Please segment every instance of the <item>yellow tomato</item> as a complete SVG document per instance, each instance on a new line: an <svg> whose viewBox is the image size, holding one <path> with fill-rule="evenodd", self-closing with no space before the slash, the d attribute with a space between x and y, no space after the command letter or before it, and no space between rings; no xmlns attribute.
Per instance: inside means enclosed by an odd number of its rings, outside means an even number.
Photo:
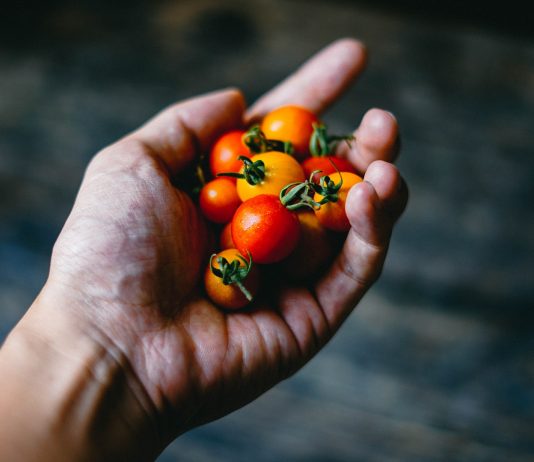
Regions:
<svg viewBox="0 0 534 462"><path fill-rule="evenodd" d="M249 184L245 178L239 178L236 185L238 195L243 202L251 198L261 194L269 194L278 195L281 189L290 183L297 182L301 182L305 180L304 172L297 160L290 155L279 152L268 152L255 155L251 158L252 162L262 161L264 164L264 177L256 184ZM239 172L243 174L247 166L243 166Z"/></svg>

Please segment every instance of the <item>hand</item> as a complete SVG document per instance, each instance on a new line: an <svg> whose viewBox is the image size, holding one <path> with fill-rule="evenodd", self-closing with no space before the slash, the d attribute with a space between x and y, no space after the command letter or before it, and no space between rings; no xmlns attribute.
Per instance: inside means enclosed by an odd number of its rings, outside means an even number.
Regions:
<svg viewBox="0 0 534 462"><path fill-rule="evenodd" d="M300 368L330 339L380 273L393 226L406 204L406 188L396 168L390 163L396 155L397 125L393 115L374 108L364 116L352 148L340 147L367 180L352 188L347 201L347 211L352 227L343 248L326 274L306 287L293 286L280 288L274 307L259 299L254 309L232 313L222 312L201 294L199 277L207 260L207 229L193 202L180 188L179 173L223 132L260 117L272 108L284 104L299 104L319 113L334 102L364 67L365 51L357 41L341 40L324 50L246 111L242 95L236 90L221 91L185 101L167 109L143 126L98 154L90 163L72 211L54 248L49 280L23 323L30 332L37 332L53 322L75 327L77 333L114 358L146 421L154 422L152 448L155 454L180 433L239 408Z"/></svg>

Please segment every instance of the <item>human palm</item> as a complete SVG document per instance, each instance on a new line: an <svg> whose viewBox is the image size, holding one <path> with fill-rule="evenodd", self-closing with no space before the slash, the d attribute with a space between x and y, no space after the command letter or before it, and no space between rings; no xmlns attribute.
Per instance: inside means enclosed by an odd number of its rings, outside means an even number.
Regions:
<svg viewBox="0 0 534 462"><path fill-rule="evenodd" d="M347 211L352 227L342 250L326 274L304 286L276 286L267 300L261 298L249 309L228 313L217 308L202 293L200 279L210 245L207 227L189 196L180 187L179 173L220 134L283 104L299 104L319 112L336 99L363 67L364 53L359 43L343 40L329 47L281 85L263 97L246 113L241 95L233 89L193 99L167 109L139 129L97 155L88 168L75 205L54 250L48 289L70 294L72 310L105 343L113 344L125 356L132 373L152 402L156 417L165 422L175 422L166 428L166 440L198 424L220 416L243 405L298 369L329 340L380 272L392 227L407 202L402 180L389 161L395 156L396 121L384 111L370 110L357 131L357 140L352 148L342 148L367 180L353 188L347 200Z"/></svg>

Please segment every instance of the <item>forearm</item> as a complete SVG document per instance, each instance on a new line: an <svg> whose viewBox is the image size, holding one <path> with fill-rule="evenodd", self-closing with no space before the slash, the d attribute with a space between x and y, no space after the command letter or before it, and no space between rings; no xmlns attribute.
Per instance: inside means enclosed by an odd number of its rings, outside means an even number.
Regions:
<svg viewBox="0 0 534 462"><path fill-rule="evenodd" d="M0 460L20 461L127 460L153 460L155 448L159 448L150 401L135 379L123 354L104 338L99 338L96 332L87 332L84 325L66 314L66 307L49 307L37 302L12 332L0 350Z"/></svg>

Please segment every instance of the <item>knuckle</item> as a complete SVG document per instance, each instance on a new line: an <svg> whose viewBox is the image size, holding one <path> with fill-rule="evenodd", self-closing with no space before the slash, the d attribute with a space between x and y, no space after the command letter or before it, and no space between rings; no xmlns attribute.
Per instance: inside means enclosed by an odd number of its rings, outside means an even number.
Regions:
<svg viewBox="0 0 534 462"><path fill-rule="evenodd" d="M127 137L103 149L94 156L89 163L86 170L86 176L89 176L134 169L153 161L153 157L150 154L150 149L141 141L131 137Z"/></svg>

